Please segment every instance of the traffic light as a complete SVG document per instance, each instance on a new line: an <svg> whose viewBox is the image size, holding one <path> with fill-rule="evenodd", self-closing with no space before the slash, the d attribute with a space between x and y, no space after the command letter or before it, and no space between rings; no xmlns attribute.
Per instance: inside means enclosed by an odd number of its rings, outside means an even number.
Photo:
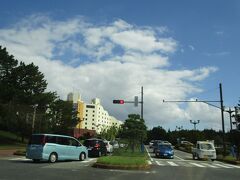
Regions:
<svg viewBox="0 0 240 180"><path fill-rule="evenodd" d="M124 104L124 100L113 100L113 104Z"/></svg>

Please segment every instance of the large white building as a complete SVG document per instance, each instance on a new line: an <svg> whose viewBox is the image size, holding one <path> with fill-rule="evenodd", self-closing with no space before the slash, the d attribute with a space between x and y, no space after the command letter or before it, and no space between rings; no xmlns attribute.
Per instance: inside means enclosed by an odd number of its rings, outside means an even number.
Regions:
<svg viewBox="0 0 240 180"><path fill-rule="evenodd" d="M76 105L78 114L77 115L79 119L79 123L77 124L77 128L81 129L94 130L98 133L100 133L105 129L107 129L111 127L112 126L120 127L120 126L122 123L123 122L118 120L114 117L109 115L108 111L105 110L101 104L99 98L94 98L90 104L87 104L82 101L80 97L82 96L78 95L74 95L73 93L69 96L72 97L78 97L77 103ZM67 100L71 100L71 97L70 99Z"/></svg>

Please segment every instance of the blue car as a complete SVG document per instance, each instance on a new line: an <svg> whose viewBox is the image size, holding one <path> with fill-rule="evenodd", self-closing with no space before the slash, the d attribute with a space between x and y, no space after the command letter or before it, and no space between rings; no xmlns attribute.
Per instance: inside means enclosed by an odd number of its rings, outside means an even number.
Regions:
<svg viewBox="0 0 240 180"><path fill-rule="evenodd" d="M173 159L174 157L174 151L171 145L167 144L158 144L158 145L155 151L155 156L158 157L165 158L169 158Z"/></svg>
<svg viewBox="0 0 240 180"><path fill-rule="evenodd" d="M26 158L31 159L35 162L42 161L40 160L48 161L52 163L53 163L59 160L81 160L81 161L85 160L88 156L88 151L86 147L81 144L78 140L70 136L51 134L33 134L30 139L26 151Z"/></svg>

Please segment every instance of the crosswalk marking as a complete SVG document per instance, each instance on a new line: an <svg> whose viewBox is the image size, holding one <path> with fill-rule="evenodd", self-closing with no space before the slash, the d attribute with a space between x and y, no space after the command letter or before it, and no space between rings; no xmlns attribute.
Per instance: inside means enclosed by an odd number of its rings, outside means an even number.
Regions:
<svg viewBox="0 0 240 180"><path fill-rule="evenodd" d="M157 161L155 162L160 166L164 166L164 164L162 164Z"/></svg>
<svg viewBox="0 0 240 180"><path fill-rule="evenodd" d="M206 166L214 168L219 168L215 166L207 163L200 163Z"/></svg>
<svg viewBox="0 0 240 180"><path fill-rule="evenodd" d="M216 168L214 169L219 168L240 168L240 166L227 164L217 163L211 163L199 162L201 163L197 162L198 163L190 162L183 161L179 162L181 161L176 162L170 161L155 161L153 162L159 166L176 166L193 167L210 168Z"/></svg>
<svg viewBox="0 0 240 180"><path fill-rule="evenodd" d="M177 164L173 162L167 161L171 166L180 166L178 165Z"/></svg>
<svg viewBox="0 0 240 180"><path fill-rule="evenodd" d="M215 165L226 168L234 168L226 165L219 164L215 164Z"/></svg>
<svg viewBox="0 0 240 180"><path fill-rule="evenodd" d="M205 166L195 163L189 163L191 164L198 167L205 167Z"/></svg>
<svg viewBox="0 0 240 180"><path fill-rule="evenodd" d="M240 166L232 165L228 164L229 167L238 168L240 168Z"/></svg>

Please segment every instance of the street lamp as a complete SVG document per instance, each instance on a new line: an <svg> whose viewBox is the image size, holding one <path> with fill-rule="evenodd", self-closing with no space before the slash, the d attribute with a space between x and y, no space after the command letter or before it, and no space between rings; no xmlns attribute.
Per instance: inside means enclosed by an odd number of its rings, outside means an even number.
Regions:
<svg viewBox="0 0 240 180"><path fill-rule="evenodd" d="M36 105L33 105L34 110L33 115L32 128L32 134L34 131L35 122L36 114L36 110L38 106L38 104L34 104Z"/></svg>
<svg viewBox="0 0 240 180"><path fill-rule="evenodd" d="M196 130L196 125L200 123L200 120L195 121L194 119L194 121L190 120L190 123L193 124L194 124L194 130Z"/></svg>
<svg viewBox="0 0 240 180"><path fill-rule="evenodd" d="M183 126L176 126L176 130L178 130L179 131L183 129Z"/></svg>

